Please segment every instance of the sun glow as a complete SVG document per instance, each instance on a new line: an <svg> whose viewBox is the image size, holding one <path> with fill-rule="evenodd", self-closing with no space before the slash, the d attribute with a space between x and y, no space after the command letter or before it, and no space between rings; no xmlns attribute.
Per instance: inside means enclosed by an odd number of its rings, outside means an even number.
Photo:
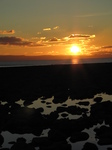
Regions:
<svg viewBox="0 0 112 150"><path fill-rule="evenodd" d="M70 48L70 52L74 55L79 55L81 52L81 50L79 46L74 45Z"/></svg>

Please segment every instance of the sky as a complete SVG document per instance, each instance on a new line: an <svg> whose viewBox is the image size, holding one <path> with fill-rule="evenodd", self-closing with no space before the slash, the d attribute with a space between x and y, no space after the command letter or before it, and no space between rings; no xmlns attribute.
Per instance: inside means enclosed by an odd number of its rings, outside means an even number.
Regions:
<svg viewBox="0 0 112 150"><path fill-rule="evenodd" d="M72 55L84 57L84 56L91 57L95 56L96 57L112 57L112 36L111 38L112 32L112 0L18 0L0 0L0 55L19 55L32 56L49 55L54 56L63 55Z"/></svg>

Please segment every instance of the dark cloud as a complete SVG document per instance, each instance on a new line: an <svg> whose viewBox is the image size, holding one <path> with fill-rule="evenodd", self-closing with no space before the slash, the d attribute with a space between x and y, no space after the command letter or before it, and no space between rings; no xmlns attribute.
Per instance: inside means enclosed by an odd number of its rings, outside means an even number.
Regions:
<svg viewBox="0 0 112 150"><path fill-rule="evenodd" d="M111 44L110 46L104 46L101 48L107 49L111 49L112 48Z"/></svg>
<svg viewBox="0 0 112 150"><path fill-rule="evenodd" d="M25 41L21 38L15 37L0 37L0 44L5 45L21 45L19 46L30 45L31 43L32 42Z"/></svg>
<svg viewBox="0 0 112 150"><path fill-rule="evenodd" d="M14 34L16 32L13 30L7 30L9 31L5 30L3 31L1 30L0 29L0 34Z"/></svg>
<svg viewBox="0 0 112 150"><path fill-rule="evenodd" d="M51 42L55 42L59 40L59 39L56 38L56 37L52 37L54 38L50 39Z"/></svg>
<svg viewBox="0 0 112 150"><path fill-rule="evenodd" d="M42 46L44 45L40 44L26 40L23 39L18 37L0 37L0 45L8 45L21 46Z"/></svg>

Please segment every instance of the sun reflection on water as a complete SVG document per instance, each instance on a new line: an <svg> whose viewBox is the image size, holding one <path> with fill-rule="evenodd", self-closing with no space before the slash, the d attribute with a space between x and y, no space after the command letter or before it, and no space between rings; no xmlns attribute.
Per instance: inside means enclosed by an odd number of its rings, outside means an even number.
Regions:
<svg viewBox="0 0 112 150"><path fill-rule="evenodd" d="M71 60L72 64L78 64L79 62L80 61L76 58L75 58Z"/></svg>

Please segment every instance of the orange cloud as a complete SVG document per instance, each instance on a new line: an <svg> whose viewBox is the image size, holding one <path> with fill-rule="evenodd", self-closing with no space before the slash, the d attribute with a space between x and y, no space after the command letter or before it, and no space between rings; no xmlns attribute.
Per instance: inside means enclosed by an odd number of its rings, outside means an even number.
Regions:
<svg viewBox="0 0 112 150"><path fill-rule="evenodd" d="M87 14L84 14L75 16L76 18L80 18L89 17L102 16L111 15L112 13L112 12L102 12L100 13Z"/></svg>
<svg viewBox="0 0 112 150"><path fill-rule="evenodd" d="M35 37L31 38L34 40L32 41L33 40L29 40L19 37L7 37L9 36L4 37L0 37L0 45L6 45L21 46L33 47L44 46L50 46L55 44L56 45L69 45L74 43L74 39L77 44L82 44L84 47L84 43L86 45L88 45L88 42L90 42L90 39L95 37L95 35L78 34L71 34L70 36L66 37L60 39L56 37L54 37L50 39L47 38L43 36L44 37Z"/></svg>
<svg viewBox="0 0 112 150"><path fill-rule="evenodd" d="M91 51L90 52L91 55L96 56L103 57L104 58L108 57L112 57L112 46L106 46L108 47L104 46L100 48L99 48L95 50L95 49Z"/></svg>
<svg viewBox="0 0 112 150"><path fill-rule="evenodd" d="M37 32L38 35L42 34L40 33L42 32Z"/></svg>
<svg viewBox="0 0 112 150"><path fill-rule="evenodd" d="M55 30L59 28L59 26L57 26L53 28Z"/></svg>
<svg viewBox="0 0 112 150"><path fill-rule="evenodd" d="M43 31L50 31L52 29L50 28L44 28Z"/></svg>
<svg viewBox="0 0 112 150"><path fill-rule="evenodd" d="M80 34L72 34L68 37L71 38L94 38L95 36L96 35L92 35Z"/></svg>
<svg viewBox="0 0 112 150"><path fill-rule="evenodd" d="M45 37L40 37L41 40L45 40L47 38Z"/></svg>
<svg viewBox="0 0 112 150"><path fill-rule="evenodd" d="M9 31L5 30L3 31L1 30L0 29L0 34L14 34L16 32L13 30L7 30Z"/></svg>

